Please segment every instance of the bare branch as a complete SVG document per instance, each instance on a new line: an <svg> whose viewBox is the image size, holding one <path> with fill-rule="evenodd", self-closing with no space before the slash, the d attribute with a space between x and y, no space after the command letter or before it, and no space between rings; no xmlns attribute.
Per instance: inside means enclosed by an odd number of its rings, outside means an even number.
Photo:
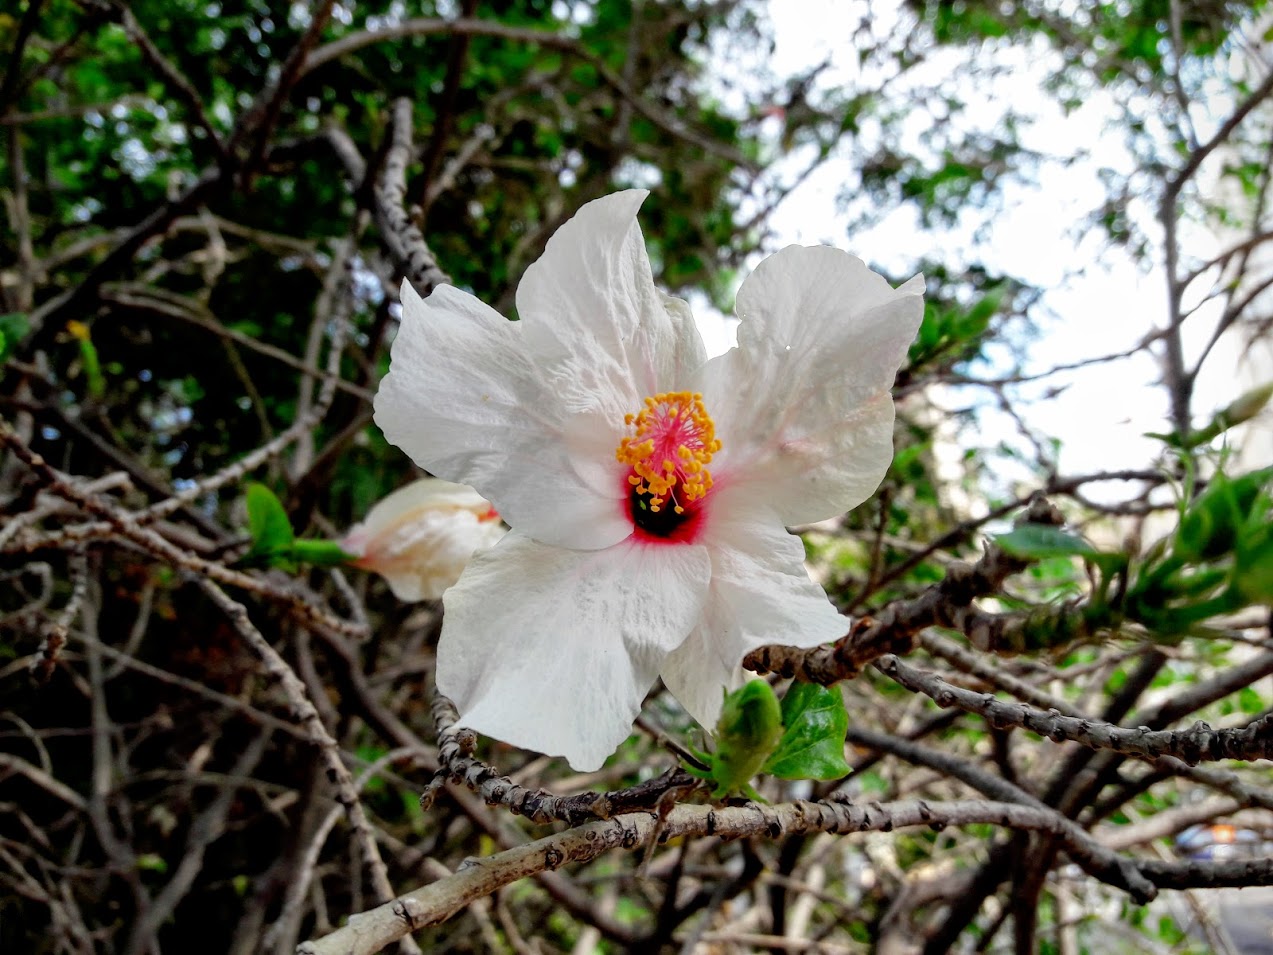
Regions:
<svg viewBox="0 0 1273 955"><path fill-rule="evenodd" d="M1190 729L1179 731L1155 731L1148 728L1126 729L1099 720L1081 719L999 700L992 694L979 694L953 686L936 675L910 666L892 655L880 658L875 665L880 671L914 692L923 693L944 709L953 706L981 715L995 727L1021 726L1057 742L1072 740L1092 749L1104 749L1145 759L1153 759L1165 755L1175 756L1190 765L1203 761L1230 759L1248 760L1273 758L1273 716L1267 716L1243 728L1214 730L1204 722L1195 723Z"/></svg>

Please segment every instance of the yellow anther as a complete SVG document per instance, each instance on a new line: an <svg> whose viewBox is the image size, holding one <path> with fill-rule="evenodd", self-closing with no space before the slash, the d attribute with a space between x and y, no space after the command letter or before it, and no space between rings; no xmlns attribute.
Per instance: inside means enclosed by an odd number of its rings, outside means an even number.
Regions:
<svg viewBox="0 0 1273 955"><path fill-rule="evenodd" d="M632 434L622 438L616 452L616 459L633 469L627 480L639 495L649 495L648 505L655 514L671 498L676 514L685 513L681 502L701 500L712 486L711 474L706 467L722 444L715 436L714 423L703 406L701 393L669 392L646 397L639 413L625 415L625 425L632 429Z"/></svg>

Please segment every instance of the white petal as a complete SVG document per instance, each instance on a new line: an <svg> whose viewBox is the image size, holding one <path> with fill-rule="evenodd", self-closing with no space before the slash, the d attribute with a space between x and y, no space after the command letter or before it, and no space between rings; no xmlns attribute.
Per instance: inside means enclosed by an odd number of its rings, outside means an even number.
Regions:
<svg viewBox="0 0 1273 955"><path fill-rule="evenodd" d="M345 541L357 547L357 542L375 537L388 528L405 520L425 509L433 508L469 510L481 515L490 509L490 503L470 487L435 478L420 478L391 493L373 505L363 521L351 529Z"/></svg>
<svg viewBox="0 0 1273 955"><path fill-rule="evenodd" d="M857 258L833 248L791 246L765 260L745 281L738 295L739 347L711 360L703 370L701 389L723 446L711 469L718 483L751 484L755 498L771 502L785 525L824 519L852 508L874 492L892 459L893 404L888 390L922 319L922 276L895 290Z"/></svg>
<svg viewBox="0 0 1273 955"><path fill-rule="evenodd" d="M680 644L699 619L707 591L711 563L704 548L696 546L651 546L630 541L605 550L585 552L546 547L512 531L499 545L476 556L458 583L446 593L444 625L438 649L437 685L460 709L460 724L523 748L565 757L577 771L597 769L627 736L644 697L669 652Z"/></svg>
<svg viewBox="0 0 1273 955"><path fill-rule="evenodd" d="M508 321L468 293L442 285L425 301L405 281L402 290L403 317L391 354L391 368L375 397L375 419L389 440L409 454L418 465L441 477L471 485L492 502L509 525L548 543L588 549L607 547L632 533L625 511L621 474L615 462L612 477L598 483L581 476L569 457L575 431L592 426L569 412L542 373L531 361L522 324Z"/></svg>
<svg viewBox="0 0 1273 955"><path fill-rule="evenodd" d="M434 511L424 515L408 526L401 527L383 547L372 547L359 565L382 574L399 601L437 600L457 581L474 554L497 544L507 530L496 520L481 520L469 511L441 512Z"/></svg>
<svg viewBox="0 0 1273 955"><path fill-rule="evenodd" d="M820 586L811 580L803 565L804 551L801 539L787 532L774 513L757 510L725 516L716 508L704 542L712 558L712 581L702 623L665 661L661 675L671 692L700 724L711 729L719 716L723 689L731 692L752 676L739 665L744 655L769 642L808 648L840 637L848 631L849 621L837 612Z"/></svg>
<svg viewBox="0 0 1273 955"><path fill-rule="evenodd" d="M643 397L684 385L704 359L703 343L686 304L662 294L654 285L651 269L636 214L648 192L629 189L587 203L551 237L541 258L528 268L517 289L517 310L531 347L552 378L552 389L571 411L598 411L621 426L624 414L638 410Z"/></svg>
<svg viewBox="0 0 1273 955"><path fill-rule="evenodd" d="M672 324L665 338L659 339L659 344L663 346L658 357L660 361L657 391L682 390L691 377L707 360L706 346L701 331L688 303L677 297L660 293L661 300ZM667 347L669 340L672 347Z"/></svg>

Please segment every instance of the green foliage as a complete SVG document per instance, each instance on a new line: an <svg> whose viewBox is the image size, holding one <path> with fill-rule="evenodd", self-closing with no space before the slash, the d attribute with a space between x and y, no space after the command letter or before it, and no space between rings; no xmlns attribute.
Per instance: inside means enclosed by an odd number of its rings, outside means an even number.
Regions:
<svg viewBox="0 0 1273 955"><path fill-rule="evenodd" d="M286 569L295 569L292 554L295 537L289 517L279 498L265 484L251 483L246 487L245 498L252 547L242 560L247 565L277 566Z"/></svg>
<svg viewBox="0 0 1273 955"><path fill-rule="evenodd" d="M25 313L15 312L0 315L0 377L3 377L3 363L15 350L17 346L29 331L29 320Z"/></svg>
<svg viewBox="0 0 1273 955"><path fill-rule="evenodd" d="M245 497L251 547L241 562L246 566L276 567L294 572L299 564L326 566L341 565L358 558L341 549L337 543L323 540L296 539L286 510L278 498L267 486L257 483L247 485Z"/></svg>
<svg viewBox="0 0 1273 955"><path fill-rule="evenodd" d="M750 680L737 690L726 694L713 738L714 748L710 754L694 753L708 768L686 767L693 774L715 785L711 793L713 799L740 793L754 800L761 800L750 784L752 778L762 772L786 779L837 779L851 772L842 754L848 717L839 691L813 684L793 683L780 705L771 687L763 680Z"/></svg>
<svg viewBox="0 0 1273 955"><path fill-rule="evenodd" d="M105 396L106 386L97 349L92 340L91 332L88 326L77 321L68 322L68 331L79 344L81 367L86 386L87 396L94 400L100 400Z"/></svg>
<svg viewBox="0 0 1273 955"><path fill-rule="evenodd" d="M776 749L764 764L763 771L785 779L807 779L826 780L840 778L849 774L850 768L844 758L844 741L849 719L839 690L809 683L794 683L783 698L781 708L783 734Z"/></svg>
<svg viewBox="0 0 1273 955"><path fill-rule="evenodd" d="M108 279L146 286L129 290L129 305L110 297L75 318L92 326L91 338L50 340L65 324L29 335L8 315L0 325L0 361L49 349L53 381L101 404L118 437L150 470L183 480L226 464L293 421L297 388L296 369L248 346L226 344L216 333L224 325L287 355L303 355L327 265L365 198L317 133L329 125L345 133L374 168L384 139L388 104L401 95L414 102L418 153L437 152L433 169L416 160L408 171L409 202L418 204L443 167L485 130L491 132L470 162L457 165L453 183L425 204L422 225L434 252L454 281L511 314L514 284L564 217L588 199L628 184L655 185L642 218L664 286L709 288L722 305L732 294L733 271L759 239L738 226L732 192L754 131L691 82L726 12L606 2L575 7L528 0L483 5L477 16L555 36L571 36L580 52L503 36L473 36L445 123L441 114L451 36L437 33L370 44L312 71L281 105L271 143L286 145L250 177L228 179ZM36 298L42 303L76 287L112 247L114 231L136 226L221 160L202 121L180 88L160 75L123 27L113 5L86 7L71 0L45 0L18 73L33 78L5 108L30 119L11 127L21 139L36 258L57 262ZM126 8L197 97L212 129L224 140L274 78L306 27L304 16L262 3L207 4L138 0ZM375 332L366 369L350 375L366 383L384 356L391 324L385 293L366 281L384 260L375 229L360 233L355 276L363 285L350 318L357 336ZM401 19L398 3L372 0L333 17L317 41L320 46ZM365 454L359 495L377 499L401 482L400 454L381 445L383 455ZM346 524L355 512L342 483L319 481L333 493L303 502ZM629 68L631 85L658 110L626 109L613 80ZM173 399L171 382L194 378L202 395L197 408ZM13 180L8 151L0 151L0 182ZM338 407L331 431L338 434L353 410ZM426 1L412 16L438 17L437 5ZM700 134L695 142L669 132L668 125ZM12 262L18 250L6 238L4 254ZM335 452L325 466L346 470Z"/></svg>
<svg viewBox="0 0 1273 955"><path fill-rule="evenodd" d="M1207 619L1232 611L1250 603L1273 603L1273 471L1271 467L1231 478L1217 473L1206 489L1184 508L1176 533L1151 550L1138 565L1125 597L1125 613L1164 638L1173 638L1192 633L1204 633Z"/></svg>
<svg viewBox="0 0 1273 955"><path fill-rule="evenodd" d="M1090 559L1100 556L1100 552L1081 538L1059 528L1036 524L1024 524L1005 534L997 535L994 539L996 544L1007 553L1026 559L1035 560L1052 557L1064 557L1077 556Z"/></svg>
<svg viewBox="0 0 1273 955"><path fill-rule="evenodd" d="M1003 289L994 289L978 299L976 303L967 308L937 300L926 302L924 315L917 338L910 346L909 359L912 368L931 363L941 358L965 360L973 354L988 330L991 320L1001 307L1004 296Z"/></svg>
<svg viewBox="0 0 1273 955"><path fill-rule="evenodd" d="M1204 490L1184 509L1173 543L1173 552L1186 561L1208 561L1221 557L1235 550L1241 540L1243 548L1249 548L1259 537L1260 519L1267 507L1268 486L1273 476L1273 469L1263 469L1232 479L1221 473L1216 475Z"/></svg>

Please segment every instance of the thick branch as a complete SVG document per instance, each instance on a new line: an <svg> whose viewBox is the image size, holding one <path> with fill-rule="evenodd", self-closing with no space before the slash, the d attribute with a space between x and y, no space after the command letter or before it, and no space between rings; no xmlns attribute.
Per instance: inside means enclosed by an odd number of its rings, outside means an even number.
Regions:
<svg viewBox="0 0 1273 955"><path fill-rule="evenodd" d="M539 824L561 821L573 826L592 820L606 820L623 813L652 808L671 790L687 789L697 784L695 778L678 769L673 769L655 778L627 789L606 793L590 791L569 796L558 796L543 790L531 790L518 785L492 767L472 757L473 740L471 731L455 726L458 715L453 703L440 693L435 692L432 709L438 736L440 769L421 797L421 807L428 809L441 785L448 779L466 786L491 806L500 805Z"/></svg>
<svg viewBox="0 0 1273 955"><path fill-rule="evenodd" d="M449 282L449 277L438 265L421 232L411 218L406 207L407 190L406 171L412 155L412 102L400 97L393 104L389 129L390 143L383 170L374 191L374 217L394 263L421 296L427 296L435 286Z"/></svg>
<svg viewBox="0 0 1273 955"><path fill-rule="evenodd" d="M894 601L876 615L856 619L847 635L831 645L806 649L770 644L749 652L741 665L759 674L772 673L802 681L827 685L859 675L868 664L886 654L904 654L913 649L917 635L928 626L942 626L979 633L987 615L971 605L975 598L998 591L1007 577L1022 570L1028 563L990 545L975 566L959 561L949 565L944 579L915 598ZM1036 498L1023 517L1024 522L1058 525L1064 520L1044 498ZM989 644L989 638L977 644Z"/></svg>
<svg viewBox="0 0 1273 955"><path fill-rule="evenodd" d="M861 806L828 802L801 802L767 806L753 804L722 808L694 805L677 806L660 821L655 813L632 813L578 827L483 859L469 859L451 876L415 890L373 910L351 917L347 925L323 938L299 945L297 955L371 955L410 932L446 921L471 902L517 880L573 862L586 862L613 848L632 850L645 844L658 829L660 841L707 836L729 839L756 836L776 838L789 833L890 831L901 827L928 826L938 829L984 822L1014 829L1043 830L1065 838L1056 813L1019 805L982 800L933 804L916 801ZM1144 902L1155 896L1154 886L1137 875L1126 883L1114 882Z"/></svg>
<svg viewBox="0 0 1273 955"><path fill-rule="evenodd" d="M1026 705L1001 701L992 694L980 694L954 686L931 673L911 666L891 655L881 658L876 664L877 669L911 691L922 693L944 708L953 706L981 715L994 727L1020 726L1058 742L1070 740L1094 749L1102 749L1150 760L1166 755L1174 756L1189 764L1226 759L1251 760L1273 758L1273 716L1267 716L1241 729L1213 729L1204 722L1198 722L1188 729L1179 731L1151 730L1147 727L1128 729L1101 721L1065 716L1056 711L1045 712Z"/></svg>

